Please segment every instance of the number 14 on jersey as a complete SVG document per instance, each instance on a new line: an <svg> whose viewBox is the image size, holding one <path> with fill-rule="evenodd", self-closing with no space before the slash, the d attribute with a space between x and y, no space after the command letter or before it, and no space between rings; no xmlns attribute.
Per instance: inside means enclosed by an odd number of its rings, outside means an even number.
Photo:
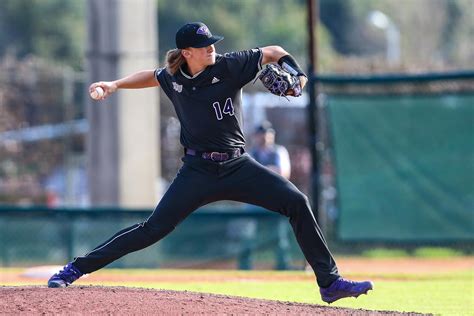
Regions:
<svg viewBox="0 0 474 316"><path fill-rule="evenodd" d="M213 107L215 111L216 116L218 120L222 120L223 118L223 114L227 114L231 116L235 115L234 114L234 109L231 98L227 98L224 105L222 109L221 110L221 105L219 102L215 102L213 103Z"/></svg>

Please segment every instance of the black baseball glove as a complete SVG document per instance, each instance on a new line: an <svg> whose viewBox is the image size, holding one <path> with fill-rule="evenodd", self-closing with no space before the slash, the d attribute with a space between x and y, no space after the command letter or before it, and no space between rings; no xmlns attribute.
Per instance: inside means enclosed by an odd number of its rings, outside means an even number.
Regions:
<svg viewBox="0 0 474 316"><path fill-rule="evenodd" d="M293 96L297 97L302 95L302 91L301 85L299 77L291 74L280 66L276 64L267 64L266 68L262 70L258 77L266 88L273 94L280 96Z"/></svg>

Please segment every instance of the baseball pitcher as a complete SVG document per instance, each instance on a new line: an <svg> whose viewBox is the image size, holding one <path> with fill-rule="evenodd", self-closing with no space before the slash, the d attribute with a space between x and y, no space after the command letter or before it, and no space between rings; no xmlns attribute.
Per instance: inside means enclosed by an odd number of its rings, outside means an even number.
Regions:
<svg viewBox="0 0 474 316"><path fill-rule="evenodd" d="M196 209L211 202L222 200L230 200L253 204L281 214L288 218L302 252L314 271L323 301L330 303L345 297L356 297L372 289L373 285L371 281L359 282L349 281L340 276L335 262L312 212L308 198L286 179L258 163L245 152L245 141L242 128L241 88L257 77L271 93L282 96L299 97L307 81L306 76L294 58L279 46L269 46L228 53L221 55L216 53L215 44L224 37L212 35L207 26L199 21L182 26L176 33L176 48L167 53L165 67L141 71L115 81L104 81L93 83L90 87L91 94L99 87L105 92L97 98L105 99L119 89L135 89L160 86L172 102L181 125L180 141L184 149L183 164L169 188L151 215L146 220L120 231L85 255L77 257L49 279L48 286L55 288L68 286L83 275L96 271L127 254L147 247L157 242L173 231L175 227ZM263 64L268 66L261 72Z"/></svg>

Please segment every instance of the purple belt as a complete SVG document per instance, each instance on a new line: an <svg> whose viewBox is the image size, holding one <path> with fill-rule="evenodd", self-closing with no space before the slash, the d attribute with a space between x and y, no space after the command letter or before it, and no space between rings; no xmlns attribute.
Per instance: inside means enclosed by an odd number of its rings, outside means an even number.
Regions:
<svg viewBox="0 0 474 316"><path fill-rule="evenodd" d="M186 148L184 153L188 155L200 157L204 159L213 161L217 162L221 162L226 161L230 159L239 157L243 154L244 150L242 148L238 148L231 151L219 152L214 151L212 152L204 152L198 151L191 149Z"/></svg>

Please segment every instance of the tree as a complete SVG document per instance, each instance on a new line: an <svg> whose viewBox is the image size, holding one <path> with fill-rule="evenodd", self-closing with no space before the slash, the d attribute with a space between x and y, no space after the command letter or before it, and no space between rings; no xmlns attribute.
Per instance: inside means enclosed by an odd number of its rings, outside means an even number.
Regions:
<svg viewBox="0 0 474 316"><path fill-rule="evenodd" d="M176 30L184 23L190 21L203 21L208 25L213 33L224 35L226 39L218 45L218 50L225 51L230 51L274 44L282 46L301 61L306 57L307 34L306 29L306 2L299 0L284 0L262 1L255 0L235 1L189 0L159 0L159 33L160 57L169 49L174 48L174 38Z"/></svg>
<svg viewBox="0 0 474 316"><path fill-rule="evenodd" d="M361 19L356 16L354 12L357 5L350 1L344 0L320 0L320 18L321 22L328 30L332 38L332 45L336 51L343 55L360 55L369 54L382 48L377 39L372 37L365 22L365 19Z"/></svg>
<svg viewBox="0 0 474 316"><path fill-rule="evenodd" d="M1 0L0 5L0 56L10 53L20 57L32 54L47 59L67 64L77 69L81 68L84 43L84 34L85 24L84 9L85 1L65 0Z"/></svg>

